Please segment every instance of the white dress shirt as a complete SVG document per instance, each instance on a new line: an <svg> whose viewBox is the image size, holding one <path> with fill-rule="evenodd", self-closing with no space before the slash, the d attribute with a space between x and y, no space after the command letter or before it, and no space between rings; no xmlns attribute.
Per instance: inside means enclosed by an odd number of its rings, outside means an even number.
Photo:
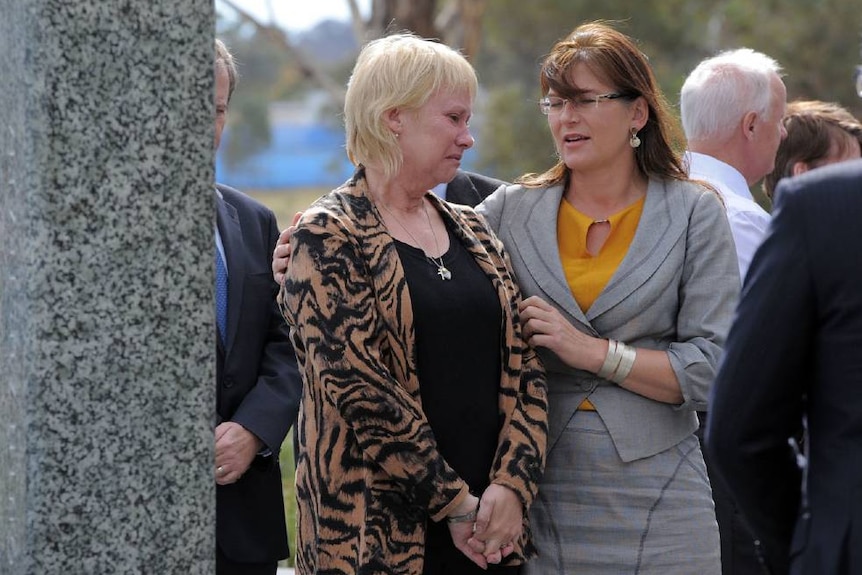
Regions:
<svg viewBox="0 0 862 575"><path fill-rule="evenodd" d="M686 152L685 161L689 169L689 174L692 179L703 180L715 187L720 193L725 204L728 219L735 244L739 264L740 280L744 278L754 253L764 238L770 221L770 214L755 202L745 179L740 172L730 165L707 155L693 152Z"/></svg>

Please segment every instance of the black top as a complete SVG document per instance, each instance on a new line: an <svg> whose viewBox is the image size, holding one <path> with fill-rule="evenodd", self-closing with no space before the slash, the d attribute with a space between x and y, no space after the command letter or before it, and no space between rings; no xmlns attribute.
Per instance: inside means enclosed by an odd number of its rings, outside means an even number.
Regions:
<svg viewBox="0 0 862 575"><path fill-rule="evenodd" d="M469 485L472 493L480 496L489 483L490 472L497 446L501 422L498 405L501 364L502 313L498 296L491 282L456 236L449 230L450 247L442 260L452 275L450 280L443 280L437 273L437 264L432 264L421 250L397 240L395 244L404 269L411 297L414 319L420 391L424 412L434 433L440 452L449 464ZM466 558L452 545L446 521L428 523L425 573L485 573Z"/></svg>

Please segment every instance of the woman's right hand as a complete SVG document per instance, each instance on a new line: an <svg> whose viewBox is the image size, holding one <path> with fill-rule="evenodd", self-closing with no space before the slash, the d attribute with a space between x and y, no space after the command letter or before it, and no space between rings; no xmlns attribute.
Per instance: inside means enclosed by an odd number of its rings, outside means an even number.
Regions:
<svg viewBox="0 0 862 575"><path fill-rule="evenodd" d="M473 536L468 542L473 550L477 552L482 552L488 563L497 564L514 551L516 543L523 533L523 521L524 511L522 503L515 491L501 485L491 484L482 495L481 502L475 525Z"/></svg>
<svg viewBox="0 0 862 575"><path fill-rule="evenodd" d="M531 296L521 302L519 307L525 340L535 347L544 347L553 352L567 365L595 373L599 372L607 356L610 343L607 339L596 338L583 333L562 316L558 310L537 296ZM679 406L685 399L667 351L638 348L636 358L626 379L619 386L629 391L657 401Z"/></svg>
<svg viewBox="0 0 862 575"><path fill-rule="evenodd" d="M599 370L607 354L608 340L593 337L580 331L554 307L538 296L532 296L523 300L519 305L519 310L523 327L524 339L534 347L543 347L553 352L569 366L595 373Z"/></svg>

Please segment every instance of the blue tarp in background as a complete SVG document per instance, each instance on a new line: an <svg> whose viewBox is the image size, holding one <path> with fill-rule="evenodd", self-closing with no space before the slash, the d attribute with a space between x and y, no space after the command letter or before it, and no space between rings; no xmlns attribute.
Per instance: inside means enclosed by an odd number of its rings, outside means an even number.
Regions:
<svg viewBox="0 0 862 575"><path fill-rule="evenodd" d="M342 130L320 124L309 124L280 123L272 126L272 139L269 148L235 165L229 167L223 157L231 132L226 128L216 161L216 181L243 190L271 190L313 187L331 189L336 187L351 177L354 168L347 158ZM463 168L469 170L476 153L474 148L464 156Z"/></svg>
<svg viewBox="0 0 862 575"><path fill-rule="evenodd" d="M235 165L228 166L223 157L230 135L230 130L225 131L222 144L216 158L216 181L244 190L281 189L312 187L334 188L349 178L353 172L353 167L346 157L343 131L323 125L280 123L272 126L272 139L269 148Z"/></svg>

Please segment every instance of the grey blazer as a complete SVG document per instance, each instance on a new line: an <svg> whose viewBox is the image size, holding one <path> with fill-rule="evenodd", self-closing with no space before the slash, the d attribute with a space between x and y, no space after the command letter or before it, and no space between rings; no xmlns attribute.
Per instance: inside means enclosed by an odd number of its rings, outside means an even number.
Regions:
<svg viewBox="0 0 862 575"><path fill-rule="evenodd" d="M709 390L731 322L740 286L736 252L723 206L716 194L692 182L650 180L643 212L629 251L593 305L585 314L576 302L567 283L559 256L556 223L564 186L539 189L512 185L498 190L477 207L506 246L524 297L538 295L559 309L578 329L592 336L615 339L640 348L666 350L685 399L681 405L669 405L632 393L590 372L569 367L548 350L539 349L547 370L549 398L549 426L548 447L550 451L583 399L588 396L607 427L621 459L627 462L654 455L680 442L698 427L695 410L705 410Z"/></svg>

